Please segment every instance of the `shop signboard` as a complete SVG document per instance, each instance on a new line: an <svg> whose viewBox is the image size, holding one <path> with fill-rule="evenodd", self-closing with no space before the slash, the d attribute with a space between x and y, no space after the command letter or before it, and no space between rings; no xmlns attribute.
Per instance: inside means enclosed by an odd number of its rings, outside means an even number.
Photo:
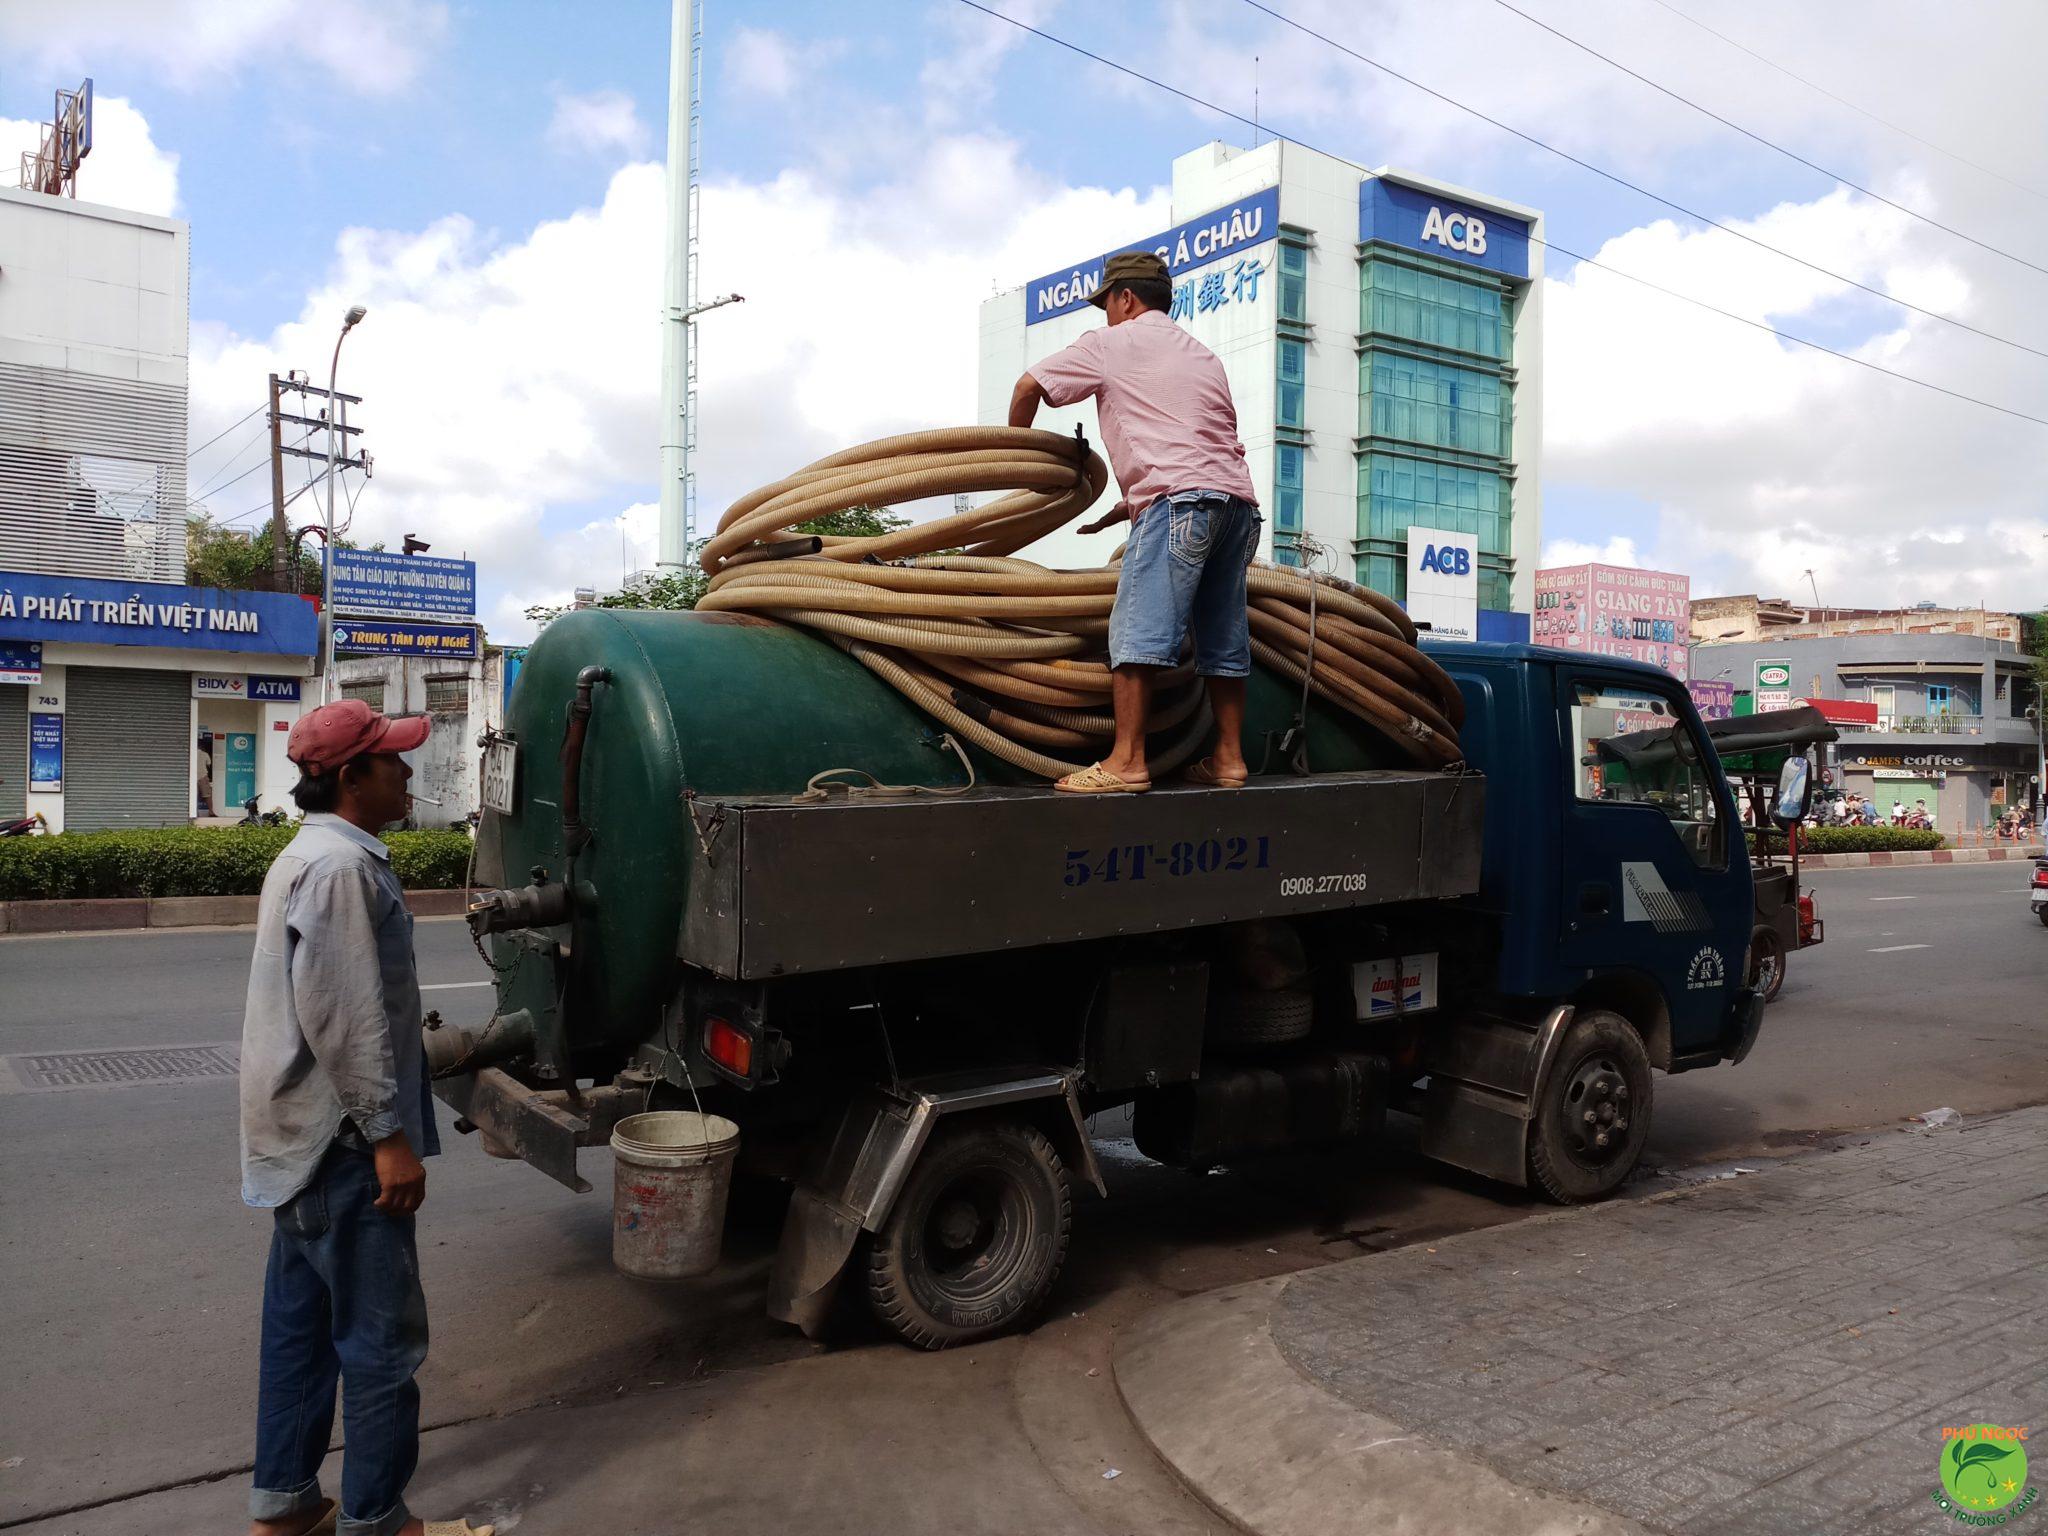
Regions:
<svg viewBox="0 0 2048 1536"><path fill-rule="evenodd" d="M380 620L337 619L334 630L335 650L361 654L370 654L475 659L479 653L475 626L393 622Z"/></svg>
<svg viewBox="0 0 2048 1536"><path fill-rule="evenodd" d="M1702 718L1708 721L1733 718L1736 692L1732 683L1724 679L1693 679L1688 682L1688 689Z"/></svg>
<svg viewBox="0 0 2048 1536"><path fill-rule="evenodd" d="M215 674L194 672L191 678L192 697L199 699L219 699L239 701L247 698L247 676L242 674Z"/></svg>
<svg viewBox="0 0 2048 1536"><path fill-rule="evenodd" d="M1754 684L1753 695L1755 712L1761 713L1789 707L1792 703L1792 663L1788 658L1757 659L1754 665Z"/></svg>
<svg viewBox="0 0 2048 1536"><path fill-rule="evenodd" d="M1536 643L1600 655L1644 661L1684 681L1690 674L1690 579L1679 574L1591 563L1537 571L1532 634Z"/></svg>
<svg viewBox="0 0 2048 1536"><path fill-rule="evenodd" d="M1502 212L1479 208L1381 176L1373 176L1359 183L1359 241L1382 241L1519 279L1529 276L1529 223Z"/></svg>
<svg viewBox="0 0 2048 1536"><path fill-rule="evenodd" d="M1879 712L1876 702L1808 697L1794 702L1814 707L1831 724L1858 726L1874 729L1878 726Z"/></svg>
<svg viewBox="0 0 2048 1536"><path fill-rule="evenodd" d="M1464 640L1476 639L1478 607L1479 550L1476 536L1414 525L1407 533L1407 613L1417 625L1427 625L1434 635Z"/></svg>
<svg viewBox="0 0 2048 1536"><path fill-rule="evenodd" d="M34 791L58 791L62 789L63 765L64 714L38 712L31 714L29 724L29 788Z"/></svg>
<svg viewBox="0 0 2048 1536"><path fill-rule="evenodd" d="M283 677L252 675L248 678L248 697L254 702L298 702L301 697L301 679L294 677Z"/></svg>
<svg viewBox="0 0 2048 1536"><path fill-rule="evenodd" d="M42 681L41 644L34 641L0 640L0 684L16 684L35 685Z"/></svg>
<svg viewBox="0 0 2048 1536"><path fill-rule="evenodd" d="M328 554L332 578L332 598L335 614L429 621L473 622L476 615L476 566L474 561L341 548Z"/></svg>
<svg viewBox="0 0 2048 1536"><path fill-rule="evenodd" d="M0 571L0 641L14 640L118 645L311 656L317 645L317 617L311 605L295 595Z"/></svg>
<svg viewBox="0 0 2048 1536"><path fill-rule="evenodd" d="M1033 280L1025 289L1025 324L1033 325L1083 308L1100 286L1106 256L1126 251L1154 251L1167 264L1170 278L1177 286L1182 275L1244 253L1278 236L1278 188L1267 188L1156 235L1080 261L1066 269ZM1215 284L1196 296L1204 313L1218 303L1255 298L1261 287L1273 287L1256 281L1266 269L1261 259L1246 291L1246 272L1226 268Z"/></svg>

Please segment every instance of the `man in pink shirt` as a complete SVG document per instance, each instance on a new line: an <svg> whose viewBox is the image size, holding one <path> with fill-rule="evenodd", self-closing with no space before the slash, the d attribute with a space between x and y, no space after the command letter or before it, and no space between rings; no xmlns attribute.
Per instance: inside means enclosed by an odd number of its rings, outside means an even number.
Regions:
<svg viewBox="0 0 2048 1536"><path fill-rule="evenodd" d="M1157 673L1176 664L1192 628L1197 673L1205 678L1218 733L1214 750L1186 773L1190 782L1239 788L1247 777L1241 734L1250 661L1245 572L1258 547L1262 520L1236 429L1235 411L1223 367L1215 355L1168 319L1172 290L1165 262L1150 252L1128 252L1109 257L1092 303L1105 311L1109 323L1031 367L1014 387L1008 424L1028 428L1042 400L1061 407L1094 396L1102 435L1123 499L1082 533L1131 519L1111 622L1109 645L1116 733L1113 749L1101 762L1056 782L1055 789L1079 793L1141 792L1150 788L1144 726Z"/></svg>

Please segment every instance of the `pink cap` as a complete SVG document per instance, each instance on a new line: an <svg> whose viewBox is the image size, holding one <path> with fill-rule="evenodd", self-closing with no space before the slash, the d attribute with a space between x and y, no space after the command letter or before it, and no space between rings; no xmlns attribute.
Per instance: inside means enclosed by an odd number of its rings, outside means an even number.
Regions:
<svg viewBox="0 0 2048 1536"><path fill-rule="evenodd" d="M360 699L345 699L313 709L298 720L289 733L286 756L308 772L327 772L356 756L368 752L402 753L418 748L429 735L430 722L426 716L387 717Z"/></svg>

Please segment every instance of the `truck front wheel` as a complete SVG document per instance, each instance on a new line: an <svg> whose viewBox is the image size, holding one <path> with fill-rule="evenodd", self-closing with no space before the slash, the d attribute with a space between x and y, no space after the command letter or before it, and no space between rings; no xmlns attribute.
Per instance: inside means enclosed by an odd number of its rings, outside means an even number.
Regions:
<svg viewBox="0 0 2048 1536"><path fill-rule="evenodd" d="M1577 1014L1565 1032L1546 1082L1539 1086L1536 1112L1529 1127L1528 1158L1531 1185L1555 1202L1569 1204L1600 1198L1619 1187L1634 1168L1647 1141L1652 1109L1651 1067L1642 1040L1625 1019L1611 1011L1593 1010Z"/></svg>
<svg viewBox="0 0 2048 1536"><path fill-rule="evenodd" d="M940 1127L920 1156L886 1221L870 1242L866 1271L867 1298L877 1319L907 1342L924 1349L942 1349L987 1337L1019 1324L1043 1301L1063 1265L1069 1238L1071 1200L1067 1174L1058 1152L1038 1130L1020 1122L985 1120Z"/></svg>

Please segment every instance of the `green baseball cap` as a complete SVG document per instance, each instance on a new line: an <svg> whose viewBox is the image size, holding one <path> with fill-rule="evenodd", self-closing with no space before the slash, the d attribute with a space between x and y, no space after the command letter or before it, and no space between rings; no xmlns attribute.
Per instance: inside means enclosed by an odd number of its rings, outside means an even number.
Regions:
<svg viewBox="0 0 2048 1536"><path fill-rule="evenodd" d="M1087 302L1099 308L1105 308L1111 287L1114 283L1147 280L1169 280L1170 274L1166 262L1154 253L1147 251L1126 251L1109 256L1105 262L1101 283Z"/></svg>

